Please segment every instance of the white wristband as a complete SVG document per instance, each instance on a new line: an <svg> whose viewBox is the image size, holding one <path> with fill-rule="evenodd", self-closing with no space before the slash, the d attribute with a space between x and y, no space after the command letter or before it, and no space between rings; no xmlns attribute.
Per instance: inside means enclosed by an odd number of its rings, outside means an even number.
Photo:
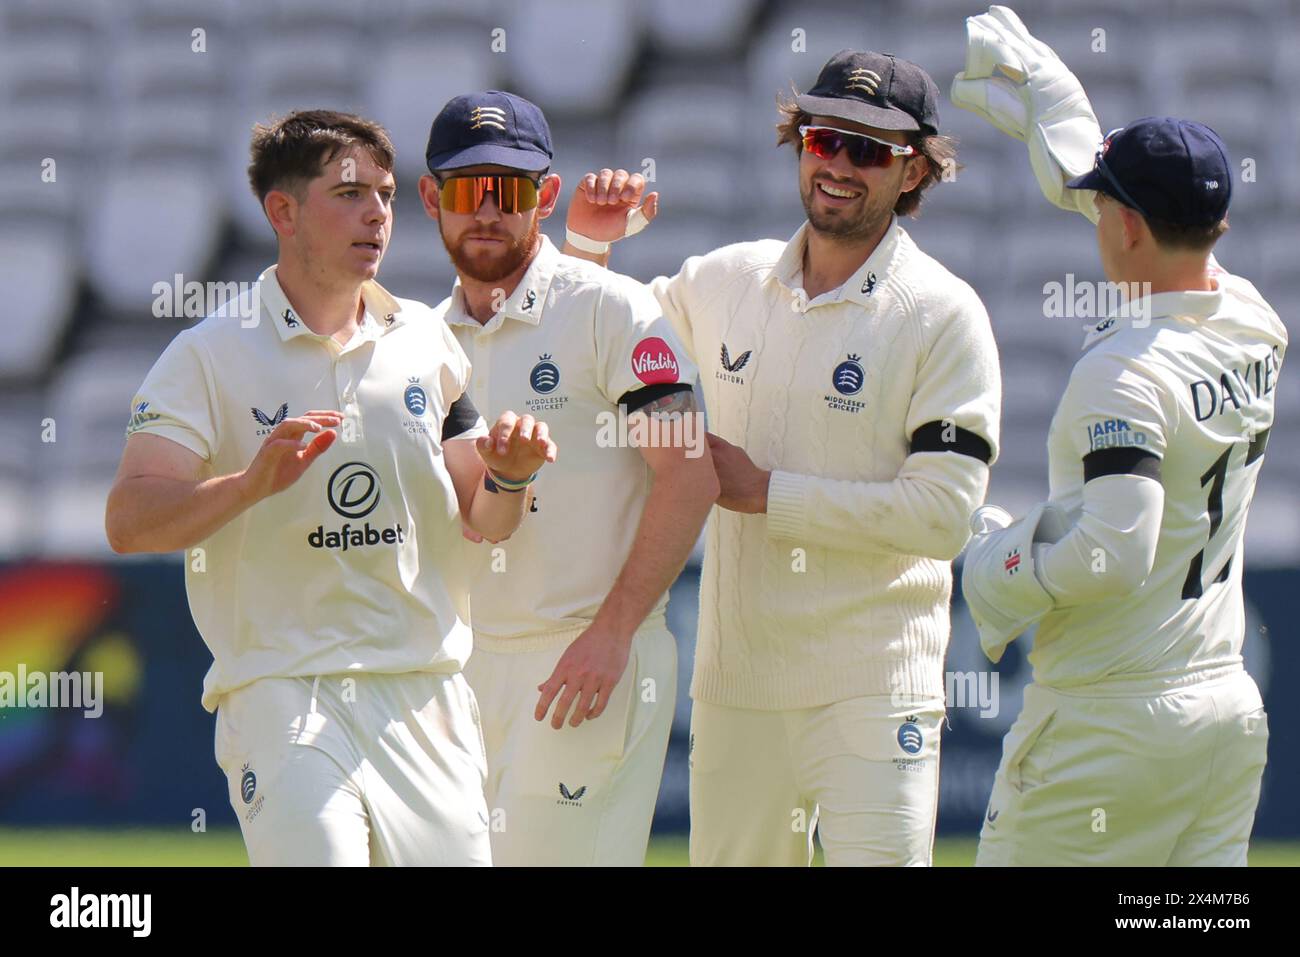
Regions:
<svg viewBox="0 0 1300 957"><path fill-rule="evenodd" d="M590 238L577 233L566 227L566 241L579 250L595 254L603 254L609 251L611 243L594 240ZM621 238L625 238L635 235L644 229L649 223L641 208L629 211L624 234Z"/></svg>
<svg viewBox="0 0 1300 957"><path fill-rule="evenodd" d="M594 254L603 254L609 251L611 243L597 241L581 235L566 227L566 241L577 249Z"/></svg>

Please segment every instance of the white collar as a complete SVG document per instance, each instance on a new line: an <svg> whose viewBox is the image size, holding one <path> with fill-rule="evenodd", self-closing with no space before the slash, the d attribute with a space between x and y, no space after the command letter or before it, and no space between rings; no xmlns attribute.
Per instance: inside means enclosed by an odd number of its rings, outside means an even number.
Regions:
<svg viewBox="0 0 1300 957"><path fill-rule="evenodd" d="M1174 317L1197 320L1206 320L1221 311L1224 297L1223 275L1215 275L1216 288L1209 291L1197 291L1189 290L1164 292L1138 297L1130 301L1126 300L1117 310L1088 329L1082 348L1087 351L1092 345L1141 320L1144 324L1163 317Z"/></svg>
<svg viewBox="0 0 1300 957"><path fill-rule="evenodd" d="M495 330L508 318L536 326L540 324L544 309L551 301L550 286L563 256L543 233L538 252L512 293L489 321L481 326L483 332ZM463 285L458 275L451 294L451 307L446 315L448 323L454 325L480 326L466 308Z"/></svg>
<svg viewBox="0 0 1300 957"><path fill-rule="evenodd" d="M870 256L841 286L822 295L830 298L825 304L847 300L867 306L886 278L890 263L903 232L896 216L891 216L890 224ZM796 280L801 278L810 225L806 221L789 240L777 261L764 279L777 281L793 292L797 288Z"/></svg>
<svg viewBox="0 0 1300 957"><path fill-rule="evenodd" d="M262 305L283 341L302 335L317 335L309 329L289 302L277 279L277 265L271 265L258 278L258 292ZM375 281L367 280L360 286L364 311L358 332L368 337L377 337L405 323L400 302Z"/></svg>

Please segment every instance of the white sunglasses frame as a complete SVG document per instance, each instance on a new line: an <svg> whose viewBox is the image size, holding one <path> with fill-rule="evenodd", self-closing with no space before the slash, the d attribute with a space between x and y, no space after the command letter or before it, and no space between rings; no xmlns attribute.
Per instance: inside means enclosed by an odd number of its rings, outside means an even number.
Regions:
<svg viewBox="0 0 1300 957"><path fill-rule="evenodd" d="M817 130L829 130L844 135L865 139L890 148L891 155L895 157L916 155L916 151L913 146L896 144L862 133L829 126L808 124L798 127L801 139L806 136L807 132Z"/></svg>

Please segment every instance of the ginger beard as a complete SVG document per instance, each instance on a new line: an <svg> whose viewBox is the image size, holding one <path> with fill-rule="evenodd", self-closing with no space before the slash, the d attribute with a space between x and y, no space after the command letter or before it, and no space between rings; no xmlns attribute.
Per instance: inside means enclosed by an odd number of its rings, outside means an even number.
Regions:
<svg viewBox="0 0 1300 957"><path fill-rule="evenodd" d="M517 238L499 227L486 227L476 224L467 228L453 241L448 237L443 219L438 220L440 234L449 256L458 272L476 281L486 283L499 281L511 275L523 265L540 239L540 218L534 215L531 225L524 236ZM472 238L488 238L503 240L499 249L469 249Z"/></svg>

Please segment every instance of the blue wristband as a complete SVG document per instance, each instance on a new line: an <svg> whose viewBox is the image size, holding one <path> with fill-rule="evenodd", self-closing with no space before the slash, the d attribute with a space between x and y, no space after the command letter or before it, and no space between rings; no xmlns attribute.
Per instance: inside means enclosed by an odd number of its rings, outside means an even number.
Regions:
<svg viewBox="0 0 1300 957"><path fill-rule="evenodd" d="M503 491L511 493L518 493L527 489L535 480L538 473L534 473L525 480L517 481L506 479L500 476L488 467L485 472L485 487L489 491Z"/></svg>

